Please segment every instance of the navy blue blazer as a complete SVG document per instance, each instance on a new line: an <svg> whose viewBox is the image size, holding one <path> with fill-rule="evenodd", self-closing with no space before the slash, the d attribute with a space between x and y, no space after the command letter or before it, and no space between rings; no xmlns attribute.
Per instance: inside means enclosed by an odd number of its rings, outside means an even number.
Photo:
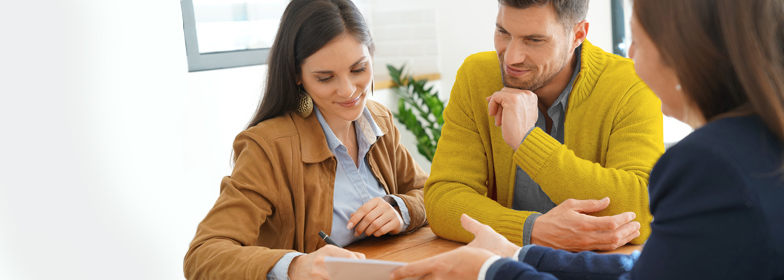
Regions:
<svg viewBox="0 0 784 280"><path fill-rule="evenodd" d="M784 168L782 142L769 131L758 116L728 117L711 122L693 132L666 152L655 165L651 173L649 187L651 211L654 217L651 236L646 243L642 254L626 255L600 255L592 252L574 253L538 246L526 247L520 262L504 259L493 264L486 275L487 279L761 279L784 279Z"/></svg>

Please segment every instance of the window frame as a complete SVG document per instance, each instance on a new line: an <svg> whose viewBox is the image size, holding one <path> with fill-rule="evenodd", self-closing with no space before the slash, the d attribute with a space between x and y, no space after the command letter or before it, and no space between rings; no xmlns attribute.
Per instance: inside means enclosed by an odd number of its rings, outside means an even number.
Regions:
<svg viewBox="0 0 784 280"><path fill-rule="evenodd" d="M181 0L181 5L184 35L188 65L188 72L192 72L212 70L259 65L266 64L270 48L239 50L218 52L206 53L200 53L198 43L194 8L192 0Z"/></svg>
<svg viewBox="0 0 784 280"><path fill-rule="evenodd" d="M628 57L628 50L629 46L627 44L628 40L626 40L626 21L624 7L624 0L611 0L611 9L612 43L613 53L624 57Z"/></svg>

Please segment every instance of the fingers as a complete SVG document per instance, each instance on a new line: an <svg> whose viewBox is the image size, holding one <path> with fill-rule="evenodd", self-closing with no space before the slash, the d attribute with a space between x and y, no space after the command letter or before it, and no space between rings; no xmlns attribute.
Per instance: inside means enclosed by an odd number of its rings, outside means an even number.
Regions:
<svg viewBox="0 0 784 280"><path fill-rule="evenodd" d="M484 224L481 223L474 219L470 217L466 214L462 214L461 218L460 218L463 228L475 235L477 235L478 232L483 229Z"/></svg>
<svg viewBox="0 0 784 280"><path fill-rule="evenodd" d="M634 221L623 225L616 230L595 232L595 237L598 242L594 249L597 250L613 250L628 243L633 239L639 236L640 234L639 230L641 226L638 222Z"/></svg>
<svg viewBox="0 0 784 280"><path fill-rule="evenodd" d="M601 211L611 203L608 197L601 200L579 200L569 199L538 218L535 222L531 238L533 243L571 251L598 250L612 250L624 245L640 235L640 223L633 220L637 217L633 211L610 216L597 217L584 213Z"/></svg>
<svg viewBox="0 0 784 280"><path fill-rule="evenodd" d="M365 232L368 235L372 234L376 229L380 228L384 224L382 220L378 219L384 214L384 210L379 207L376 207L364 216L355 227L355 236L358 236ZM368 230L371 225L373 225L372 231L368 233Z"/></svg>
<svg viewBox="0 0 784 280"><path fill-rule="evenodd" d="M627 212L612 216L597 217L585 215L589 226L587 226L586 230L597 231L601 231L614 230L634 220L637 215L633 212Z"/></svg>
<svg viewBox="0 0 784 280"><path fill-rule="evenodd" d="M325 245L325 246L317 250L317 253L323 256L340 257L344 258L359 259L365 259L365 255L361 253L351 251L331 245Z"/></svg>
<svg viewBox="0 0 784 280"><path fill-rule="evenodd" d="M382 235L387 232L381 232L382 228L389 224L393 224L393 220L395 217L389 212L384 212L369 224L364 232L368 236L374 235L378 237L378 236Z"/></svg>
<svg viewBox="0 0 784 280"><path fill-rule="evenodd" d="M311 254L306 255L307 257L312 259L312 264L309 270L309 274L310 278L315 279L329 279L324 262L324 258L327 256L333 257L337 257L354 259L358 259L360 257L356 253L331 245L327 245L315 251Z"/></svg>
<svg viewBox="0 0 784 280"><path fill-rule="evenodd" d="M386 223L379 229L372 233L370 233L377 237L392 232L401 227L399 226L401 225L396 225L399 223L395 223L394 220L391 220Z"/></svg>
<svg viewBox="0 0 784 280"><path fill-rule="evenodd" d="M381 198L379 197L373 199L358 209L356 213L352 214L349 225L351 225L351 220L358 220L355 229L355 236L358 236L364 233L368 236L374 235L379 236L391 232L397 231L402 225L402 220L397 212L394 208ZM357 216L364 215L361 217Z"/></svg>
<svg viewBox="0 0 784 280"><path fill-rule="evenodd" d="M289 274L292 279L329 279L324 260L326 256L347 258L354 259L365 259L364 254L353 252L331 245L327 245L311 253L295 257L292 261L289 268Z"/></svg>
<svg viewBox="0 0 784 280"><path fill-rule="evenodd" d="M376 208L384 212L376 220L372 221L368 227L365 232L367 236L373 235L377 237L386 234L390 232L396 234L402 231L404 223L398 211L390 206L388 207L380 207Z"/></svg>
<svg viewBox="0 0 784 280"><path fill-rule="evenodd" d="M360 213L361 209L356 212L351 214L348 222L346 228L348 229L352 229L364 216L364 212Z"/></svg>
<svg viewBox="0 0 784 280"><path fill-rule="evenodd" d="M501 126L502 124L503 109L498 101L498 99L492 97L495 97L495 93L494 95L487 98L488 102L488 112L490 116L494 116L495 118L495 125L497 126Z"/></svg>
<svg viewBox="0 0 784 280"><path fill-rule="evenodd" d="M620 240L621 242L616 244L616 248L623 245L628 243L635 238L639 237L640 235L641 223L634 221L636 222L631 222L623 226L618 230L621 236L626 236Z"/></svg>
<svg viewBox="0 0 784 280"><path fill-rule="evenodd" d="M353 252L347 250L333 245L328 244L317 250L317 252L326 256L338 257L353 258L354 256Z"/></svg>
<svg viewBox="0 0 784 280"><path fill-rule="evenodd" d="M356 225L364 218L366 214L374 209L378 204L378 200L384 201L379 198L374 198L369 201L360 207L355 213L351 214L351 218L349 220L347 224L347 229L352 229Z"/></svg>
<svg viewBox="0 0 784 280"><path fill-rule="evenodd" d="M502 132L504 140L515 152L525 137L525 132L529 131L532 127L535 127L539 112L536 94L530 91L510 88L504 88L499 91L494 93L488 100L488 113L493 116L495 125L502 127Z"/></svg>
<svg viewBox="0 0 784 280"><path fill-rule="evenodd" d="M566 200L563 204L569 208L581 213L592 213L600 211L604 209L609 206L610 200L608 197L606 197L600 200L580 200L570 199Z"/></svg>
<svg viewBox="0 0 784 280"><path fill-rule="evenodd" d="M503 117L504 113L503 109L500 109L497 113L495 117L495 125L498 126L502 126L503 124Z"/></svg>
<svg viewBox="0 0 784 280"><path fill-rule="evenodd" d="M486 101L488 101L488 111L489 115L493 116L496 115L498 108L499 104L495 102L494 103L493 96L490 96L486 98Z"/></svg>
<svg viewBox="0 0 784 280"><path fill-rule="evenodd" d="M431 262L430 259L426 259L415 262L409 264L398 268L393 271L390 276L391 279L401 279L405 278L410 277L422 276L426 274L431 270L429 267Z"/></svg>

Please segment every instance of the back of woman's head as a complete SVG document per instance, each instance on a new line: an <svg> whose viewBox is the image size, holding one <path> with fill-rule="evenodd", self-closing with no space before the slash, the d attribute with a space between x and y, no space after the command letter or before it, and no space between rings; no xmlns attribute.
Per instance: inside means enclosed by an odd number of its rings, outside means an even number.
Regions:
<svg viewBox="0 0 784 280"><path fill-rule="evenodd" d="M784 142L784 0L634 0L635 17L660 51L664 64L673 68L688 99L700 109L707 121L721 114L747 107L762 118L768 128Z"/></svg>
<svg viewBox="0 0 784 280"><path fill-rule="evenodd" d="M372 55L374 47L368 26L358 9L350 0L292 0L283 13L278 31L269 53L266 84L262 99L256 113L249 123L248 129L265 120L279 116L295 109L298 99L298 90L297 79L301 73L300 67L303 61L338 36L345 33L366 45Z"/></svg>

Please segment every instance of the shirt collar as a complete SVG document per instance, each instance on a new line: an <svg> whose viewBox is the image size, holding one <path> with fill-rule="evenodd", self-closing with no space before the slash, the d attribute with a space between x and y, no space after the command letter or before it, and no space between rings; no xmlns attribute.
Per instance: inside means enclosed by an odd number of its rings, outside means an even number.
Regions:
<svg viewBox="0 0 784 280"><path fill-rule="evenodd" d="M572 76L569 82L566 87L554 102L553 104L560 107L564 113L566 110L569 96L573 88L575 80L579 73L581 69L581 56L582 44L576 48L574 54L577 58L576 65ZM552 109L555 106L551 106Z"/></svg>
<svg viewBox="0 0 784 280"><path fill-rule="evenodd" d="M357 141L361 141L360 145L365 144L369 146L375 143L379 137L384 135L383 131L379 128L377 124L373 119L371 114L367 107L365 107L360 118L352 123L361 137L357 137ZM317 118L326 138L329 149L334 153L337 148L343 145L326 122L318 107L314 106L314 110Z"/></svg>

